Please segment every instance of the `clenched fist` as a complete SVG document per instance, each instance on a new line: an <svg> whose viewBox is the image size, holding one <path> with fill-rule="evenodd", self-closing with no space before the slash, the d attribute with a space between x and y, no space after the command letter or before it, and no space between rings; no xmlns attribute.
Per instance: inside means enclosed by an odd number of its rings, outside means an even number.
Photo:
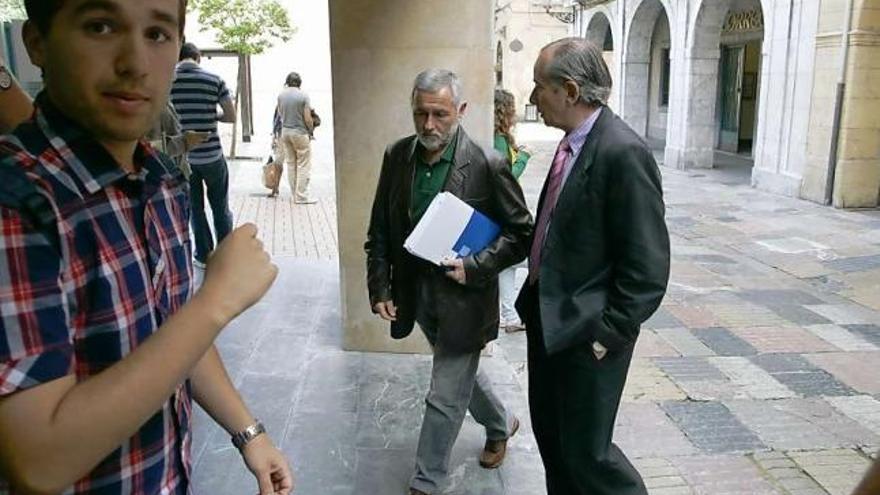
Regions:
<svg viewBox="0 0 880 495"><path fill-rule="evenodd" d="M201 295L208 297L212 305L227 323L255 303L265 294L275 280L278 270L263 247L263 243L256 238L257 230L255 224L249 223L237 228L224 239L210 257L207 264L204 281L200 290Z"/></svg>

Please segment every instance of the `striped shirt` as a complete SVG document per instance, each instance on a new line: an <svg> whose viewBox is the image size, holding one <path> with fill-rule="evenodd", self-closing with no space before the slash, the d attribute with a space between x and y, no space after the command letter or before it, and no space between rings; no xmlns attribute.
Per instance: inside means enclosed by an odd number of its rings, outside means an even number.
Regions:
<svg viewBox="0 0 880 495"><path fill-rule="evenodd" d="M0 205L0 398L73 374L79 382L89 379L127 357L188 301L192 288L191 250L188 226L189 213L188 184L177 167L165 166L151 147L140 142L133 158L141 173L128 175L102 146L83 129L59 112L42 92L36 100L35 118L19 126L12 135L0 136L0 163L21 169L52 206L59 235L57 246L19 210ZM63 492L67 495L184 495L190 492L191 389L186 381L132 435L81 479ZM0 495L18 494L0 473Z"/></svg>
<svg viewBox="0 0 880 495"><path fill-rule="evenodd" d="M217 129L217 108L221 101L231 96L223 80L218 76L204 70L196 62L185 61L178 64L176 71L176 76L171 89L171 101L180 118L181 127L185 131L194 131L211 132L210 137L203 143L192 149L188 155L188 160L191 165L202 165L214 163L221 158L223 152Z"/></svg>

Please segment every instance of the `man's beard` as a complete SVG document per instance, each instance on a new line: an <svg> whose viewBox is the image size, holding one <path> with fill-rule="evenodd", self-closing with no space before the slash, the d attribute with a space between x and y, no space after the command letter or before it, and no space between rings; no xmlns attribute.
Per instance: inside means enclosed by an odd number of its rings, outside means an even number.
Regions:
<svg viewBox="0 0 880 495"><path fill-rule="evenodd" d="M418 142L427 150L433 152L445 148L455 134L458 128L458 124L453 125L447 133L424 135L426 134L418 134Z"/></svg>

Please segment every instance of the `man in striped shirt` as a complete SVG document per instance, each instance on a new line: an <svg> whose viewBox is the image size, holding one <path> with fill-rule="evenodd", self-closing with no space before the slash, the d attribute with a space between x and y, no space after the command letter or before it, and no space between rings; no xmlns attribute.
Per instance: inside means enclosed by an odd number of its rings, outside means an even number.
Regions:
<svg viewBox="0 0 880 495"><path fill-rule="evenodd" d="M235 119L235 108L226 85L220 77L205 70L200 67L201 52L193 43L185 43L181 48L180 59L171 91L171 100L179 117L183 131L210 132L209 137L200 145L188 152L188 160L192 170L190 181L192 200L192 227L195 244L194 265L203 268L208 256L214 248L215 243L211 233L204 207L204 197L206 192L213 216L214 233L218 244L232 229L233 222L228 203L229 175L217 129L217 122L233 123ZM218 114L218 105L223 111Z"/></svg>

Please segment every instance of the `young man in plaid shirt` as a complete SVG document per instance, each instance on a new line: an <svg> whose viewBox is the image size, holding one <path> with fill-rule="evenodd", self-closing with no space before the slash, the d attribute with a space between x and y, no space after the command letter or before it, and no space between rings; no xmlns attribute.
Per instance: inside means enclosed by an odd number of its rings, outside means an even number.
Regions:
<svg viewBox="0 0 880 495"><path fill-rule="evenodd" d="M191 397L231 434L248 468L255 474L261 495L290 493L293 479L284 459L231 384L213 342L224 326L265 294L278 272L258 242L254 225L241 226L222 243L211 258L201 289L192 297L191 247L187 225L189 210L185 180L173 165L167 165L141 140L166 103L183 29L186 0L25 0L29 18L23 34L31 58L44 72L45 91L36 98L34 118L0 140L0 190L17 174L44 200L53 219L40 223L23 208L0 204L0 493L139 494L191 494Z"/></svg>

